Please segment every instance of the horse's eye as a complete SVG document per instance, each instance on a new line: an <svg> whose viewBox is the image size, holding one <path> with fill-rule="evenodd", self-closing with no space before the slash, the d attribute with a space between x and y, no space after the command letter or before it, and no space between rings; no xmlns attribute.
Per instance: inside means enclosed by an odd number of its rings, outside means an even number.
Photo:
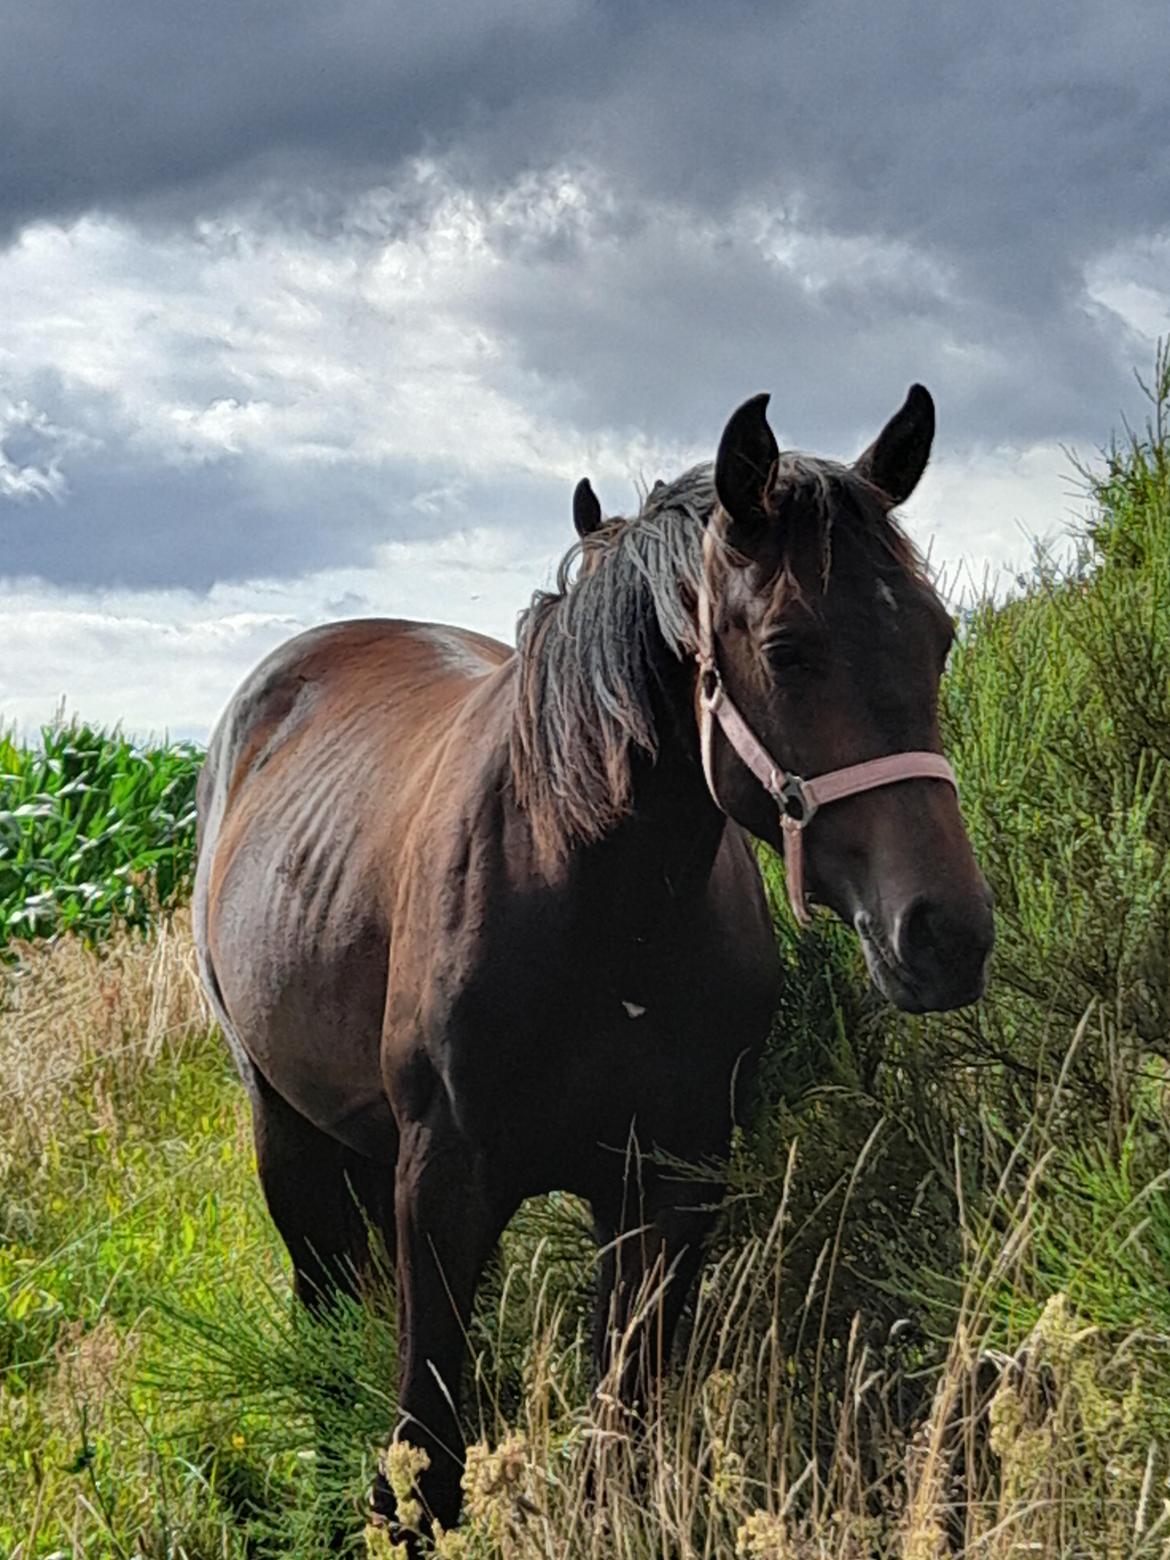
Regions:
<svg viewBox="0 0 1170 1560"><path fill-rule="evenodd" d="M762 653L770 668L777 672L791 672L807 666L807 656L801 642L791 635L773 635L762 644Z"/></svg>

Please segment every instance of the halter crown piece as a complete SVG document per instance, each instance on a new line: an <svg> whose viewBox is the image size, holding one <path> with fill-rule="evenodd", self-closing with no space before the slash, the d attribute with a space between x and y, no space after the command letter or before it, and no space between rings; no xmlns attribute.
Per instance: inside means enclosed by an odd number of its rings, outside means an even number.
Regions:
<svg viewBox="0 0 1170 1560"><path fill-rule="evenodd" d="M784 771L756 736L724 687L716 657L712 600L707 581L711 540L709 532L704 541L702 573L698 593L696 660L699 668L700 739L703 771L715 805L723 810L717 793L714 768L714 729L717 724L732 749L775 801L780 812L788 897L795 919L803 926L810 922L803 882L803 832L819 808L856 794L906 780L926 778L944 781L959 790L952 767L941 754L925 751L909 751L883 756L808 779Z"/></svg>

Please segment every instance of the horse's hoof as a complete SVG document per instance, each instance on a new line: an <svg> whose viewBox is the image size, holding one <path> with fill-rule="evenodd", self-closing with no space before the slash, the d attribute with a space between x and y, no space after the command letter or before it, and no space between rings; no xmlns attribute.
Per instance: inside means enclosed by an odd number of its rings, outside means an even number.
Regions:
<svg viewBox="0 0 1170 1560"><path fill-rule="evenodd" d="M379 1517L371 1517L366 1523L364 1539L364 1560L397 1560L404 1550L409 1560L421 1560L421 1551L418 1545L417 1535L406 1535L395 1529L394 1525Z"/></svg>
<svg viewBox="0 0 1170 1560"><path fill-rule="evenodd" d="M383 1473L379 1470L375 1477L370 1493L369 1500L370 1514L368 1519L371 1526L386 1527L393 1525L396 1512L395 1498L390 1486Z"/></svg>
<svg viewBox="0 0 1170 1560"><path fill-rule="evenodd" d="M377 1560L404 1552L411 1560L421 1560L422 1549L420 1536L403 1528L396 1519L395 1500L392 1490L380 1472L371 1487L366 1518L366 1541L365 1552L368 1560Z"/></svg>

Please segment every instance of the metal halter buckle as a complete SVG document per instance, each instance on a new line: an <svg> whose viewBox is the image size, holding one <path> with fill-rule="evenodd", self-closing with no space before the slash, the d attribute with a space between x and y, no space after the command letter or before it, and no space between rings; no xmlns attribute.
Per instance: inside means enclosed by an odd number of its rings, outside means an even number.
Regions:
<svg viewBox="0 0 1170 1560"><path fill-rule="evenodd" d="M809 822L817 809L817 804L808 794L804 781L800 776L793 774L786 774L774 792L783 815L802 828Z"/></svg>
<svg viewBox="0 0 1170 1560"><path fill-rule="evenodd" d="M703 704L709 711L714 712L722 701L723 695L723 685L719 670L713 665L708 665L701 668L700 675L700 693Z"/></svg>

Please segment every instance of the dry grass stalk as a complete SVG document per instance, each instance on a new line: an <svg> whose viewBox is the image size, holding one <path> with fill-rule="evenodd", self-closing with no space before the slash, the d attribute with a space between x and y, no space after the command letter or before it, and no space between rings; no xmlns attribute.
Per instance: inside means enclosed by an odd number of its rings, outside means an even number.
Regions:
<svg viewBox="0 0 1170 1560"><path fill-rule="evenodd" d="M14 962L0 966L0 1139L0 1170L5 1153L15 1153L17 1137L23 1147L43 1146L57 1119L55 1103L71 1093L86 1074L96 1077L96 1106L126 1086L165 1049L175 1052L210 1028L212 1021L198 978L188 913L161 922L149 938L127 932L96 950L73 938L16 945Z"/></svg>

